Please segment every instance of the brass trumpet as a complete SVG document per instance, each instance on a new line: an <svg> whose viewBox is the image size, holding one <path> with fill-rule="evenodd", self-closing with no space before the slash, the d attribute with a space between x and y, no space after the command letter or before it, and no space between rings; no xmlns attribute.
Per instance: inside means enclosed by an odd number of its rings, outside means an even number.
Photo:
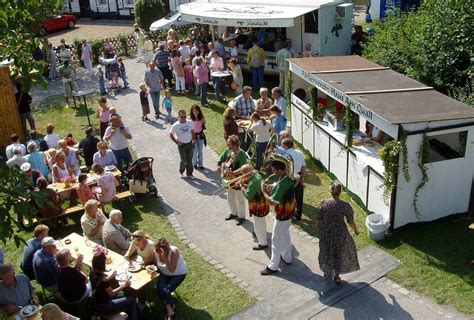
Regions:
<svg viewBox="0 0 474 320"><path fill-rule="evenodd" d="M213 195L218 195L224 192L228 189L232 187L236 184L240 183L243 179L253 175L257 172L256 170L252 170L252 171L245 174L239 176L235 178L228 180L223 179L223 186L215 191L214 190Z"/></svg>

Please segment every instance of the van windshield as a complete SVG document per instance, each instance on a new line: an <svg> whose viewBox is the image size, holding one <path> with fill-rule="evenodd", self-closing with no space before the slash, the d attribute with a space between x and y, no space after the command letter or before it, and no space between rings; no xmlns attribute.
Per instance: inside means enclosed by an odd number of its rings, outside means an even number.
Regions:
<svg viewBox="0 0 474 320"><path fill-rule="evenodd" d="M180 12L178 10L174 10L172 11L163 18L169 20L172 18L172 17L178 13Z"/></svg>

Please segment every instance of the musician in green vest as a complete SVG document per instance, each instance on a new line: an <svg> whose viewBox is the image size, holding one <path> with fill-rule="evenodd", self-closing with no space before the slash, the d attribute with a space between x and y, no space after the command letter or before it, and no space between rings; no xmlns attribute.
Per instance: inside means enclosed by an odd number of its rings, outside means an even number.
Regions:
<svg viewBox="0 0 474 320"><path fill-rule="evenodd" d="M258 171L254 170L249 164L246 164L239 170L243 177L240 183L240 187L245 197L248 201L249 211L250 216L254 216L254 230L258 243L253 246L253 250L263 250L268 247L267 236L266 217L270 210L270 208L263 195L261 189L261 185L263 178Z"/></svg>
<svg viewBox="0 0 474 320"><path fill-rule="evenodd" d="M248 159L246 153L240 149L240 141L238 135L230 135L227 140L227 144L228 148L222 153L217 164L218 170L226 180L230 180L236 177L241 167L248 162ZM245 221L247 206L247 202L240 187L234 184L233 184L227 189L228 193L228 201L231 212L224 220L229 220L236 219L237 221L236 225L242 225Z"/></svg>

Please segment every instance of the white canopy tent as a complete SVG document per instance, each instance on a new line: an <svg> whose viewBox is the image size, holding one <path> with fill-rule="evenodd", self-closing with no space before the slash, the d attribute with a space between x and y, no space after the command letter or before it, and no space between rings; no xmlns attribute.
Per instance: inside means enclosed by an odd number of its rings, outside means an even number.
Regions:
<svg viewBox="0 0 474 320"><path fill-rule="evenodd" d="M258 27L291 27L295 25L295 18L317 9L329 1L313 1L307 5L298 4L292 5L257 4L239 3L220 3L192 2L178 6L184 20L195 23L214 25L227 26Z"/></svg>

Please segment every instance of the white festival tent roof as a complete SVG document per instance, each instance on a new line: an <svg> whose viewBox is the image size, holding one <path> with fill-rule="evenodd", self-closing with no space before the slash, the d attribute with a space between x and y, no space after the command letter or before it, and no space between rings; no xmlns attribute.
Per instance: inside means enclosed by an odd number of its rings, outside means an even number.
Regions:
<svg viewBox="0 0 474 320"><path fill-rule="evenodd" d="M184 20L193 23L226 26L259 27L290 27L294 26L294 19L307 13L317 9L325 4L339 2L328 0L310 0L302 2L278 2L274 1L270 3L266 1L261 1L257 4L258 0L252 3L248 1L241 1L233 3L228 0L228 2L222 2L218 1L212 2L192 2L180 5L179 10Z"/></svg>

